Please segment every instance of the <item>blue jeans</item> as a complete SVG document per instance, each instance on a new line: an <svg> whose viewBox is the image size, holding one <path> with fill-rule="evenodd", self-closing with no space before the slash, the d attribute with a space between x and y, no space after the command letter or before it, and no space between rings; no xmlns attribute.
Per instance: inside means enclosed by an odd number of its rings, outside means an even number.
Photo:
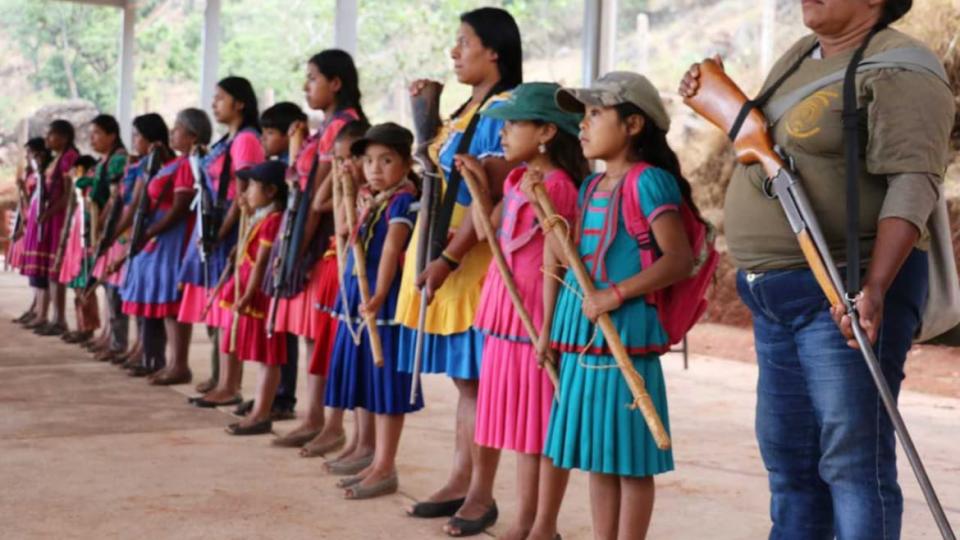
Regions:
<svg viewBox="0 0 960 540"><path fill-rule="evenodd" d="M900 538L903 498L897 482L895 434L861 353L848 347L830 315L828 303L809 269L752 274L738 273L738 294L752 312L759 369L755 433L768 474L771 497L772 540L887 540ZM915 250L908 258L886 296L883 321L875 349L894 396L899 392L906 356L921 319L928 288L928 263L926 254Z"/></svg>

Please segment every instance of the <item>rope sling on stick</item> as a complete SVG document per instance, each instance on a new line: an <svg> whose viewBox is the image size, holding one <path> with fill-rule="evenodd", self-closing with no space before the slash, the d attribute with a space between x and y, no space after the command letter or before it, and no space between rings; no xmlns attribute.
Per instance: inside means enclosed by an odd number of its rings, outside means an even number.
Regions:
<svg viewBox="0 0 960 540"><path fill-rule="evenodd" d="M629 388L634 399L631 407L640 411L658 447L662 450L670 449L671 443L670 438L645 387L645 381L634 367L612 320L608 313L598 316L596 323L602 333L611 352ZM544 230L551 230L554 237L559 244L568 263L579 285L586 295L595 291L595 287L580 258L576 248L567 234L558 230L555 226L550 226ZM557 223L558 214L542 183L537 183L534 188L539 217L542 223Z"/></svg>

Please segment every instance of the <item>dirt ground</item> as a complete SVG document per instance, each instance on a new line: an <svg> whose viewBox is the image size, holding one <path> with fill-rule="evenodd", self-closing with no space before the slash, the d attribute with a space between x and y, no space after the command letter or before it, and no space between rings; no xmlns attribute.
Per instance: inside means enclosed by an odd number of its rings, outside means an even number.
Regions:
<svg viewBox="0 0 960 540"><path fill-rule="evenodd" d="M295 452L270 447L270 437L231 438L222 429L232 418L227 411L201 411L185 403L191 387L155 388L129 378L56 339L36 337L7 322L27 304L28 293L20 276L0 273L0 472L0 538L5 540L58 538L225 539L243 538L324 539L444 539L441 520L421 521L404 516L404 505L426 496L444 480L451 461L455 389L444 377L425 377L426 410L409 417L399 453L400 494L372 501L346 502L333 486L334 478L321 472L321 459L300 459ZM650 539L691 540L704 538L753 540L766 537L768 524L766 479L753 434L756 369L752 363L750 332L706 325L691 334L689 370L678 353L664 357L677 470L660 477ZM910 383L901 398L902 410L952 521L960 527L960 464L955 447L960 434L957 374L949 371L949 361L933 355L931 361L911 359ZM586 474L574 473L560 520L564 539L590 539L589 497ZM901 460L901 477L906 499L904 539L939 538L908 466ZM504 455L496 492L502 518L491 533L505 532L515 512L514 458ZM191 364L197 379L207 376L209 345L199 335L191 349ZM252 395L256 371L248 368L243 393ZM276 423L277 432L290 430L295 422ZM928 388L925 378L938 382Z"/></svg>

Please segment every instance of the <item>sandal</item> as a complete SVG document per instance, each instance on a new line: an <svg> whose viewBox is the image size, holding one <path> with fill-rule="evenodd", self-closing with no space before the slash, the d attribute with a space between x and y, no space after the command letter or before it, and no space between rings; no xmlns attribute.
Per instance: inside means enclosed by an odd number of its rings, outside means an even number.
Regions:
<svg viewBox="0 0 960 540"><path fill-rule="evenodd" d="M24 324L24 328L28 330L35 330L40 327L48 324L47 320L40 319L39 317L35 317L28 322Z"/></svg>
<svg viewBox="0 0 960 540"><path fill-rule="evenodd" d="M348 487L345 491L344 498L350 500L358 500L369 499L392 494L397 492L399 488L398 476L395 473L381 481L368 486L364 486L359 483Z"/></svg>
<svg viewBox="0 0 960 540"><path fill-rule="evenodd" d="M25 324L29 322L36 317L35 313L31 311L27 311L20 315L19 317L12 319L11 323L20 324Z"/></svg>
<svg viewBox="0 0 960 540"><path fill-rule="evenodd" d="M149 367L138 363L132 367L128 371L128 375L132 377L138 377L136 378L146 377L152 375L162 369L158 367Z"/></svg>
<svg viewBox="0 0 960 540"><path fill-rule="evenodd" d="M322 445L312 443L312 439L303 445L300 454L301 457L309 458L310 457L320 457L340 449L346 444L346 434L342 434L335 439Z"/></svg>
<svg viewBox="0 0 960 540"><path fill-rule="evenodd" d="M272 431L272 421L268 419L247 426L243 426L239 423L235 423L231 424L225 428L227 433L231 435L240 436L258 435L267 434Z"/></svg>
<svg viewBox="0 0 960 540"><path fill-rule="evenodd" d="M66 332L67 330L66 326L61 324L52 323L41 327L34 330L34 333L40 336L48 337L59 336Z"/></svg>
<svg viewBox="0 0 960 540"><path fill-rule="evenodd" d="M339 476L346 476L355 475L362 471L371 465L373 461L373 455L362 457L350 460L340 460L326 463L325 468L328 473Z"/></svg>
<svg viewBox="0 0 960 540"><path fill-rule="evenodd" d="M192 381L192 374L189 370L179 375L159 375L150 380L150 385L161 386L169 386L187 384Z"/></svg>
<svg viewBox="0 0 960 540"><path fill-rule="evenodd" d="M335 483L336 487L343 489L348 488L355 485L360 483L364 480L363 476L356 475L342 478Z"/></svg>
<svg viewBox="0 0 960 540"><path fill-rule="evenodd" d="M291 433L276 438L271 442L272 446L286 448L301 448L314 439L320 433L320 429L315 431L304 432L298 435Z"/></svg>
<svg viewBox="0 0 960 540"><path fill-rule="evenodd" d="M458 533L446 532L449 537L464 537L477 535L482 533L487 529L495 524L499 515L498 509L495 501L491 506L480 518L473 520L464 519L456 516L451 517L447 524L451 528L457 529Z"/></svg>
<svg viewBox="0 0 960 540"><path fill-rule="evenodd" d="M217 380L210 378L196 385L195 390L197 392L203 394L209 393L211 391L217 386Z"/></svg>
<svg viewBox="0 0 960 540"><path fill-rule="evenodd" d="M232 406L242 402L242 397L238 395L224 402L216 402L207 400L203 397L189 398L187 402L199 408L206 408L210 409L225 406Z"/></svg>

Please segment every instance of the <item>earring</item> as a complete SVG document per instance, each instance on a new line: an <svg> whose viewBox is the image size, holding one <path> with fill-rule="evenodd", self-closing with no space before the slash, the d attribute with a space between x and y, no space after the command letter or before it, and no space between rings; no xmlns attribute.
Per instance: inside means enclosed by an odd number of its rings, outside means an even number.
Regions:
<svg viewBox="0 0 960 540"><path fill-rule="evenodd" d="M545 154L548 152L544 143L540 143L538 147L538 150L540 154Z"/></svg>

